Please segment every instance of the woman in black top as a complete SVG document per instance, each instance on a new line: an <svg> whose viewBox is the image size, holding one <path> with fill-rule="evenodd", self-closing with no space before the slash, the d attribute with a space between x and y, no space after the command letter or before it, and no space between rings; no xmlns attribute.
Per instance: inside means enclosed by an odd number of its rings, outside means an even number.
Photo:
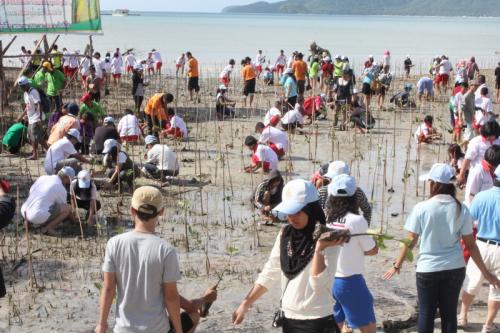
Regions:
<svg viewBox="0 0 500 333"><path fill-rule="evenodd" d="M135 110L136 114L140 113L141 108L144 98L144 87L147 86L147 83L144 83L143 72L142 64L138 64L134 66L132 78L132 95L134 100L135 106Z"/></svg>

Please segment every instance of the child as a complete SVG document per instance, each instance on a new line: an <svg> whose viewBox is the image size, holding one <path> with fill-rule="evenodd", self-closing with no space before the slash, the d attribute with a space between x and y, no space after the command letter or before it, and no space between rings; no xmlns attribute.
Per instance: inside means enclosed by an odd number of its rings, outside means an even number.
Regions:
<svg viewBox="0 0 500 333"><path fill-rule="evenodd" d="M162 136L171 136L177 139L188 138L188 132L187 127L183 119L175 113L174 109L168 108L167 110L168 122L165 127L165 130L162 131Z"/></svg>
<svg viewBox="0 0 500 333"><path fill-rule="evenodd" d="M434 139L439 139L440 135L434 127L433 129L433 117L429 115L424 118L424 122L417 128L417 130L414 135L416 142L420 144L421 143L432 143Z"/></svg>
<svg viewBox="0 0 500 333"><path fill-rule="evenodd" d="M270 67L266 67L262 75L263 82L267 85L269 86L274 84L274 77L273 70L274 72L274 67L271 66L271 69Z"/></svg>
<svg viewBox="0 0 500 333"><path fill-rule="evenodd" d="M119 121L117 129L121 138L122 142L136 142L142 134L137 117L134 115L133 111L129 109L125 109L123 117Z"/></svg>
<svg viewBox="0 0 500 333"><path fill-rule="evenodd" d="M461 173L460 172L461 166L464 159L465 154L463 153L459 144L456 143L449 145L448 154L450 162L449 164L452 166L456 173L457 174Z"/></svg>

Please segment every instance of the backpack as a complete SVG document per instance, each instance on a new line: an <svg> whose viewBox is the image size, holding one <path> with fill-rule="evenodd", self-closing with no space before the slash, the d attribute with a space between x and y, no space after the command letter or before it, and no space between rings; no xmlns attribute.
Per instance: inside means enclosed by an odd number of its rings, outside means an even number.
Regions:
<svg viewBox="0 0 500 333"><path fill-rule="evenodd" d="M34 89L38 92L40 97L40 101L41 109L43 113L50 113L51 103L49 99L43 90L36 88L32 87L29 89L29 93Z"/></svg>

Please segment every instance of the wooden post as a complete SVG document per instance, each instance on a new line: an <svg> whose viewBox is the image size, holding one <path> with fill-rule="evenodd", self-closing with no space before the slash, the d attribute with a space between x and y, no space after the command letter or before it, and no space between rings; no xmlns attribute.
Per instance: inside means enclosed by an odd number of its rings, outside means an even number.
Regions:
<svg viewBox="0 0 500 333"><path fill-rule="evenodd" d="M0 114L2 117L2 121L4 117L4 105L6 104L5 95L6 97L5 90L5 77L3 67L3 56L4 54L3 49L2 40L0 40ZM3 126L3 120L2 122L1 127L4 127ZM3 128L2 128L2 132L3 132Z"/></svg>
<svg viewBox="0 0 500 333"><path fill-rule="evenodd" d="M89 52L91 57L92 57L94 52L93 45L92 35L89 35Z"/></svg>

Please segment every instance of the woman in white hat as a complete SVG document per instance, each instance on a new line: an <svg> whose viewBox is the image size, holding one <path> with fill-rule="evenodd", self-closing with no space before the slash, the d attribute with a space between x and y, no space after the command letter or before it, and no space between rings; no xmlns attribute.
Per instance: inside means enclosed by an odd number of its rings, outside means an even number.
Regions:
<svg viewBox="0 0 500 333"><path fill-rule="evenodd" d="M416 278L419 308L418 327L418 333L434 333L434 322L436 310L438 306L441 319L441 332L449 333L457 331L457 308L459 295L465 276L465 263L460 242L462 238L472 258L485 278L495 287L500 287L500 281L486 269L474 239L472 228L472 219L468 209L456 199L456 188L453 182L455 178L455 172L451 166L441 163L435 163L427 175L422 176L422 180L429 180L430 198L416 205L407 219L405 226L410 242L409 246L405 246L391 268L384 275L384 279L389 279L400 272L407 251L411 251L420 238L419 252L416 271Z"/></svg>
<svg viewBox="0 0 500 333"><path fill-rule="evenodd" d="M300 179L295 179L284 186L282 197L282 202L273 210L273 214L284 220L288 220L288 225L282 228L277 238L268 260L253 287L235 312L232 317L234 324L240 324L244 319L250 307L277 282L281 283L280 321L275 319L273 326L282 328L283 332L291 333L316 332L323 332L327 333L340 332L332 314L333 301L329 291L337 266L338 250L337 246L343 243L343 239L328 241L323 240L315 241L313 237L313 233L317 224L325 224L325 216L319 204L317 191L310 182Z"/></svg>
<svg viewBox="0 0 500 333"><path fill-rule="evenodd" d="M139 176L140 172L136 167L128 154L120 149L120 144L114 139L107 139L104 143L104 148L102 152L104 154L103 165L107 168L105 174L109 179L105 186L109 188L113 185L119 182L126 182L130 190L133 191L133 182L134 178ZM120 185L120 191L122 188Z"/></svg>
<svg viewBox="0 0 500 333"><path fill-rule="evenodd" d="M72 181L70 185L70 195L71 205L74 212L77 208L81 208L87 211L86 215L85 220L89 226L94 225L94 217L97 212L101 209L101 204L99 200L97 200L97 191L95 183L92 181L90 172L87 170L83 170L78 173L77 178Z"/></svg>
<svg viewBox="0 0 500 333"><path fill-rule="evenodd" d="M372 296L363 277L364 271L364 257L378 254L378 248L373 238L369 236L360 236L354 238L349 242L343 245L340 251L335 278L332 288L332 294L336 301L334 308L334 315L341 328L347 323L350 328L358 329L363 333L376 333L376 321ZM368 224L364 217L359 214L358 200L356 195L357 187L354 178L347 174L341 174L332 178L331 182L328 188L328 197L325 210L327 221L327 226L332 229L347 230L352 234L367 232Z"/></svg>

